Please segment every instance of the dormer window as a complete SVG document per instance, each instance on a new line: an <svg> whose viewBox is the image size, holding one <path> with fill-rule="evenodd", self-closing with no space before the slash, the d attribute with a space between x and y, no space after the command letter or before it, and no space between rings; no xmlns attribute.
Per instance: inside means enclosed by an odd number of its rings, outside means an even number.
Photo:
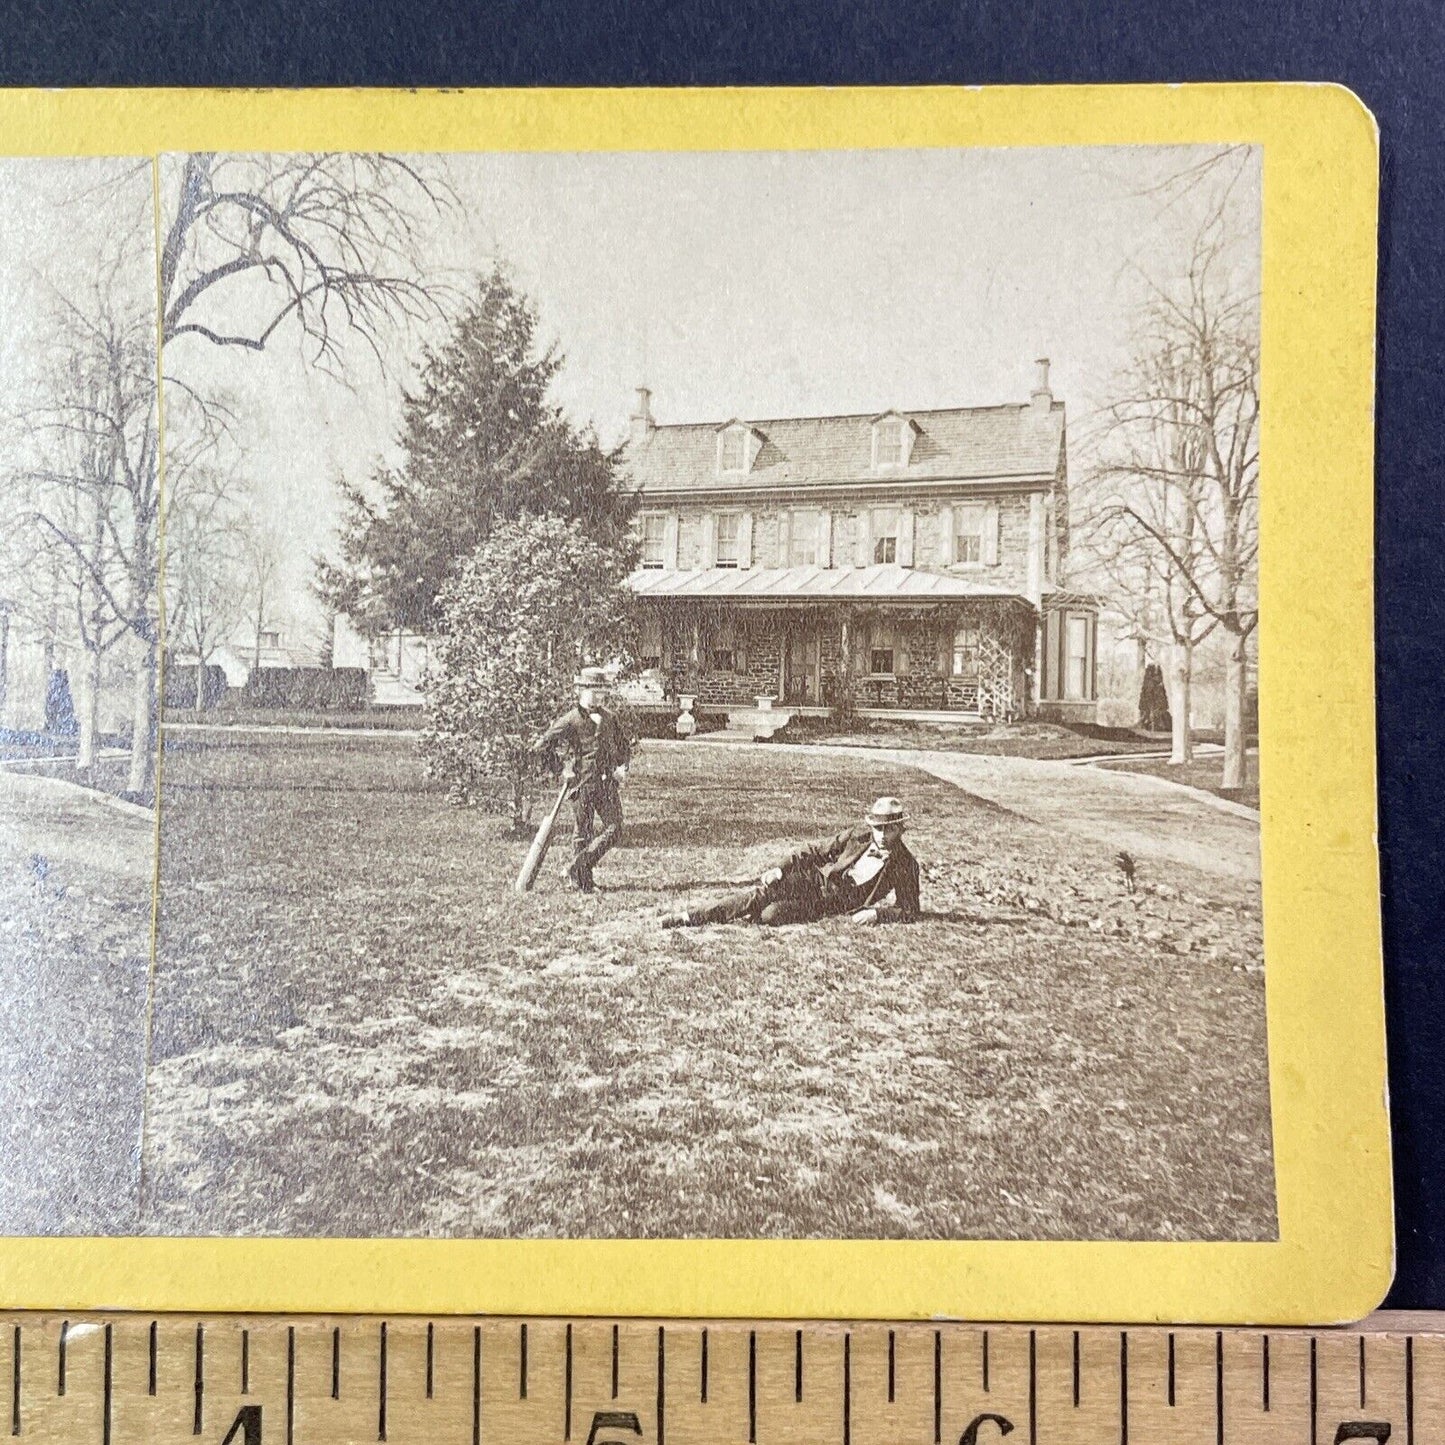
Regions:
<svg viewBox="0 0 1445 1445"><path fill-rule="evenodd" d="M873 463L875 469L899 468L906 465L908 460L909 425L904 417L888 414L876 420L873 427L874 458Z"/></svg>
<svg viewBox="0 0 1445 1445"><path fill-rule="evenodd" d="M749 468L749 433L747 427L736 425L723 430L719 436L719 471L723 473L746 473Z"/></svg>

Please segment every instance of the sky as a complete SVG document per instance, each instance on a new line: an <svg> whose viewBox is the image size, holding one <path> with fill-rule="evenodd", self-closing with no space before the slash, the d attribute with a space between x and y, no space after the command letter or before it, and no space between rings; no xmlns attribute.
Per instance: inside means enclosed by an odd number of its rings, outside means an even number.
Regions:
<svg viewBox="0 0 1445 1445"><path fill-rule="evenodd" d="M538 308L541 337L566 355L554 395L578 425L592 424L604 444L623 438L637 385L650 386L659 423L996 404L1027 399L1037 356L1051 358L1051 385L1075 422L1107 398L1111 379L1128 357L1131 328L1151 283L1167 285L1182 269L1205 195L1159 188L1201 157L1186 147L1052 150L454 155L440 159L458 198L426 241L428 268L454 282L501 263ZM231 398L255 510L278 540L294 629L308 628L310 558L334 545L337 476L363 480L382 459L395 462L401 397L423 339L414 331L389 338L382 367L359 346L348 348L345 383L318 371L283 331L264 354L216 349L189 337L168 348L166 367ZM13 385L36 338L35 276L63 286L76 268L64 236L76 212L49 198L68 193L74 162L30 162L24 177L0 167L0 188L22 187L28 204L0 207L0 319L28 318L0 341L0 372ZM1257 285L1258 165L1254 156L1231 196L1236 224Z"/></svg>

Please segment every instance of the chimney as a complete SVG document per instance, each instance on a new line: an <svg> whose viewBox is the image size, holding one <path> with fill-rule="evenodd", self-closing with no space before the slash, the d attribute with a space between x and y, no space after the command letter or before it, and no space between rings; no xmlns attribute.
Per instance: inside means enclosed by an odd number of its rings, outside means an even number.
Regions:
<svg viewBox="0 0 1445 1445"><path fill-rule="evenodd" d="M1031 405L1033 412L1047 414L1051 408L1053 399L1049 386L1049 359L1046 357L1035 360L1036 374L1034 389L1031 394Z"/></svg>
<svg viewBox="0 0 1445 1445"><path fill-rule="evenodd" d="M646 386L636 388L637 404L629 420L629 441L634 444L645 442L655 428L655 424L650 407L651 392Z"/></svg>

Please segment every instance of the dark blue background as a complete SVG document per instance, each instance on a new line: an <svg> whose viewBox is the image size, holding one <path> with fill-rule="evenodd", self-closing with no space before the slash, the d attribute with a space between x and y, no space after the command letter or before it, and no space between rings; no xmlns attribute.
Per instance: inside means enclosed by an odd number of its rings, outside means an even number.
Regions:
<svg viewBox="0 0 1445 1445"><path fill-rule="evenodd" d="M663 85L767 83L1011 83L1298 79L1343 81L1361 96L1381 124L1383 163L1378 400L1378 653L1381 835L1398 1224L1398 1275L1389 1304L1445 1308L1445 993L1436 959L1441 907L1442 683L1445 673L1445 401L1440 380L1445 308L1445 8L1441 0L1182 4L1172 0L1077 0L1073 3L782 3L488 3L484 0L421 0L387 6L374 0L217 0L164 7L124 0L105 5L0 2L0 83L39 85Z"/></svg>

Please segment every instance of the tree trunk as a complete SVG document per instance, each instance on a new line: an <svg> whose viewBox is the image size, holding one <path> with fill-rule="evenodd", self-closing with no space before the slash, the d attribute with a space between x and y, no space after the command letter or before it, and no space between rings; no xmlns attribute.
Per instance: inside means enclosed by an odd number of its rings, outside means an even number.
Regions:
<svg viewBox="0 0 1445 1445"><path fill-rule="evenodd" d="M513 830L520 834L526 827L526 767L519 766L514 769L512 780Z"/></svg>
<svg viewBox="0 0 1445 1445"><path fill-rule="evenodd" d="M206 681L206 661L199 653L195 671L195 707L199 712L204 710L208 707Z"/></svg>
<svg viewBox="0 0 1445 1445"><path fill-rule="evenodd" d="M154 642L145 642L134 676L131 751L127 787L129 793L141 798L149 793L153 776L155 737L155 694L154 681L156 652Z"/></svg>
<svg viewBox="0 0 1445 1445"><path fill-rule="evenodd" d="M98 727L101 684L101 657L99 652L87 649L83 655L84 660L81 678L78 717L77 771L87 772L94 767Z"/></svg>
<svg viewBox="0 0 1445 1445"><path fill-rule="evenodd" d="M1172 717L1172 741L1170 759L1171 764L1184 764L1192 761L1192 742L1190 727L1193 657L1193 644L1176 642L1171 648L1170 665L1170 705Z"/></svg>
<svg viewBox="0 0 1445 1445"><path fill-rule="evenodd" d="M1222 786L1227 789L1243 788L1246 778L1246 745L1244 721L1244 708L1247 672L1246 659L1246 637L1242 632L1232 631L1229 635L1229 649L1226 660L1225 681L1224 754Z"/></svg>
<svg viewBox="0 0 1445 1445"><path fill-rule="evenodd" d="M11 620L8 604L0 603L0 728L4 727L8 701L9 645Z"/></svg>

